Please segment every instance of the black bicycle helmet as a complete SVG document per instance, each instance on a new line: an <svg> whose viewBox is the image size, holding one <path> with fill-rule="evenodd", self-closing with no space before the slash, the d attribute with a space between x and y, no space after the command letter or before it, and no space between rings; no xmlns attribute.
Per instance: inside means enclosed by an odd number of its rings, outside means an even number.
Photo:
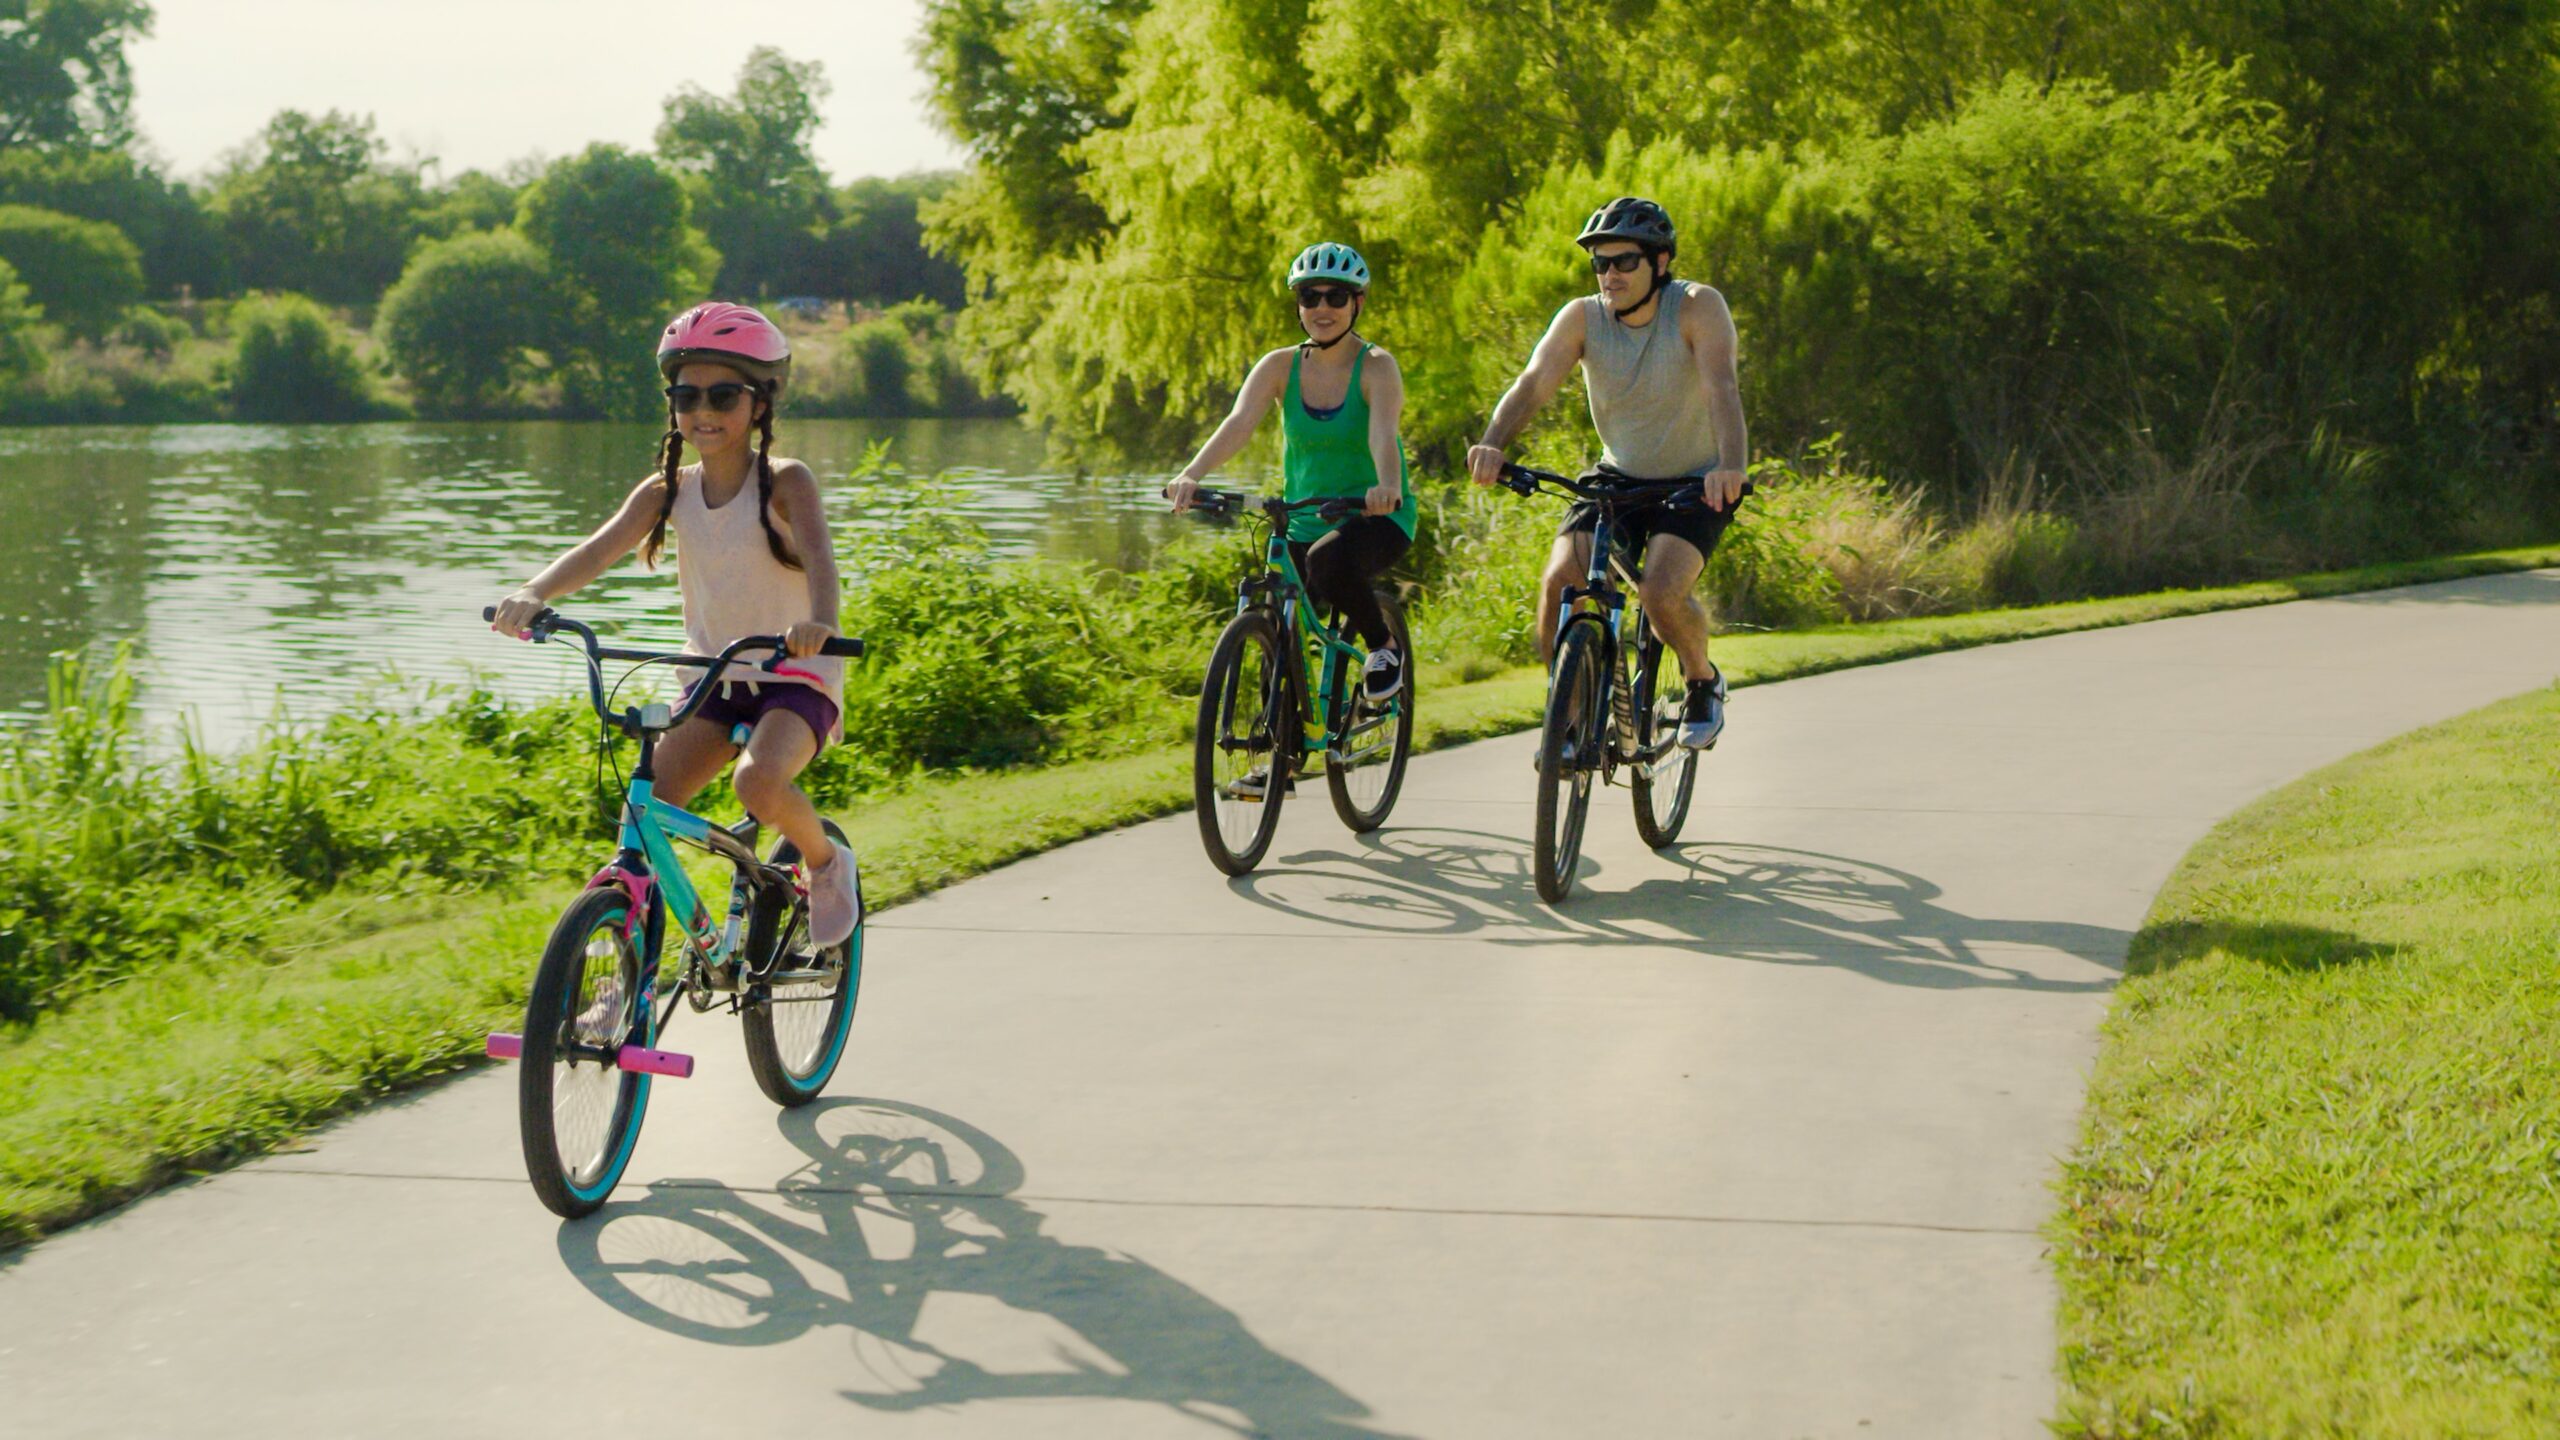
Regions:
<svg viewBox="0 0 2560 1440"><path fill-rule="evenodd" d="M1593 213L1575 242L1587 249L1600 242L1610 240L1630 241L1667 255L1677 255L1676 232L1670 217L1657 203L1637 197L1619 197Z"/></svg>

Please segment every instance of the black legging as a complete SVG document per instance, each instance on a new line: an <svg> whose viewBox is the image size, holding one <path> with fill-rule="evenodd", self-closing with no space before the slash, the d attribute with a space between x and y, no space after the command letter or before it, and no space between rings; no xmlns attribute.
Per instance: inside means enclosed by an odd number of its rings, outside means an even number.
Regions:
<svg viewBox="0 0 2560 1440"><path fill-rule="evenodd" d="M1363 515L1354 517L1311 543L1291 542L1292 555L1314 604L1339 610L1350 628L1372 651L1386 645L1392 637L1373 585L1409 548L1410 538L1391 516Z"/></svg>

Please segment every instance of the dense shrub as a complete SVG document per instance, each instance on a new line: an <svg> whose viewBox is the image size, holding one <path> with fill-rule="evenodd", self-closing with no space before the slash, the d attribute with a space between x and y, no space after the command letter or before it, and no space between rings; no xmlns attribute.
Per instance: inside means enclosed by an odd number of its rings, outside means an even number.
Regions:
<svg viewBox="0 0 2560 1440"><path fill-rule="evenodd" d="M561 297L545 255L518 232L502 230L472 233L428 244L413 255L401 278L384 297L374 327L395 367L409 382L420 404L440 414L483 414L504 406L533 371L537 351L558 339L564 330Z"/></svg>
<svg viewBox="0 0 2560 1440"><path fill-rule="evenodd" d="M362 418L380 408L371 380L349 337L320 305L304 296L288 294L246 300L232 310L230 322L237 343L231 370L231 397L235 412L241 419L269 421L323 421Z"/></svg>
<svg viewBox="0 0 2560 1440"><path fill-rule="evenodd" d="M0 204L0 259L9 262L49 320L84 338L101 338L144 294L139 252L128 238L113 225L30 206Z"/></svg>

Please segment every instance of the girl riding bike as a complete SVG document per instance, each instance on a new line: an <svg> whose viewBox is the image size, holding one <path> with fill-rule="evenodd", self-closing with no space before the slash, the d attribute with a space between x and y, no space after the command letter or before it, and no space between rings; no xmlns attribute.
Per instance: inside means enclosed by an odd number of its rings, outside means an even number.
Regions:
<svg viewBox="0 0 2560 1440"><path fill-rule="evenodd" d="M852 858L824 832L818 812L794 782L828 742L840 738L843 660L818 653L836 632L840 584L815 481L806 464L772 457L774 409L791 369L788 341L753 308L714 302L685 311L666 327L656 352L669 412L658 469L634 488L612 519L497 605L491 628L521 638L548 604L589 584L637 548L653 569L672 525L688 651L714 657L741 636L783 634L790 659L774 672L719 680L717 691L656 750L656 794L681 808L736 756L733 789L754 820L780 830L814 865L808 873L811 940L822 951L850 937L860 910ZM687 442L701 457L696 465L681 464ZM748 732L743 755L731 737L742 727Z"/></svg>
<svg viewBox="0 0 2560 1440"><path fill-rule="evenodd" d="M1361 498L1366 513L1335 523L1309 508L1291 516L1288 533L1293 557L1315 602L1337 609L1369 653L1361 684L1371 703L1384 702L1402 689L1407 658L1398 648L1373 586L1411 545L1418 511L1398 430L1405 393L1394 357L1356 335L1371 275L1365 261L1349 246L1323 241L1301 251L1286 275L1308 340L1261 356L1240 389L1230 414L1165 490L1176 512L1188 509L1206 476L1245 448L1262 417L1277 403L1282 411L1284 498L1292 502L1321 497Z"/></svg>

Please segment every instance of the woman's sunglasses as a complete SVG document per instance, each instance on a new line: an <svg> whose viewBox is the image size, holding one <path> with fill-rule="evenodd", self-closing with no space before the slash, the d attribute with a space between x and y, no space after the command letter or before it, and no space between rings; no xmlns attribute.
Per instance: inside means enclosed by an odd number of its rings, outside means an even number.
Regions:
<svg viewBox="0 0 2560 1440"><path fill-rule="evenodd" d="M1303 309L1328 308L1341 308L1350 304L1357 292L1347 287L1309 285L1298 288L1295 293L1298 305Z"/></svg>
<svg viewBox="0 0 2560 1440"><path fill-rule="evenodd" d="M755 386L739 382L721 382L706 386L679 384L666 386L664 393L672 409L678 414L691 413L707 403L712 412L725 413L734 410L742 397L755 392Z"/></svg>
<svg viewBox="0 0 2560 1440"><path fill-rule="evenodd" d="M1614 271L1618 273L1633 273L1649 259L1645 251L1637 250L1606 255L1596 254L1590 255L1590 267L1596 276Z"/></svg>

